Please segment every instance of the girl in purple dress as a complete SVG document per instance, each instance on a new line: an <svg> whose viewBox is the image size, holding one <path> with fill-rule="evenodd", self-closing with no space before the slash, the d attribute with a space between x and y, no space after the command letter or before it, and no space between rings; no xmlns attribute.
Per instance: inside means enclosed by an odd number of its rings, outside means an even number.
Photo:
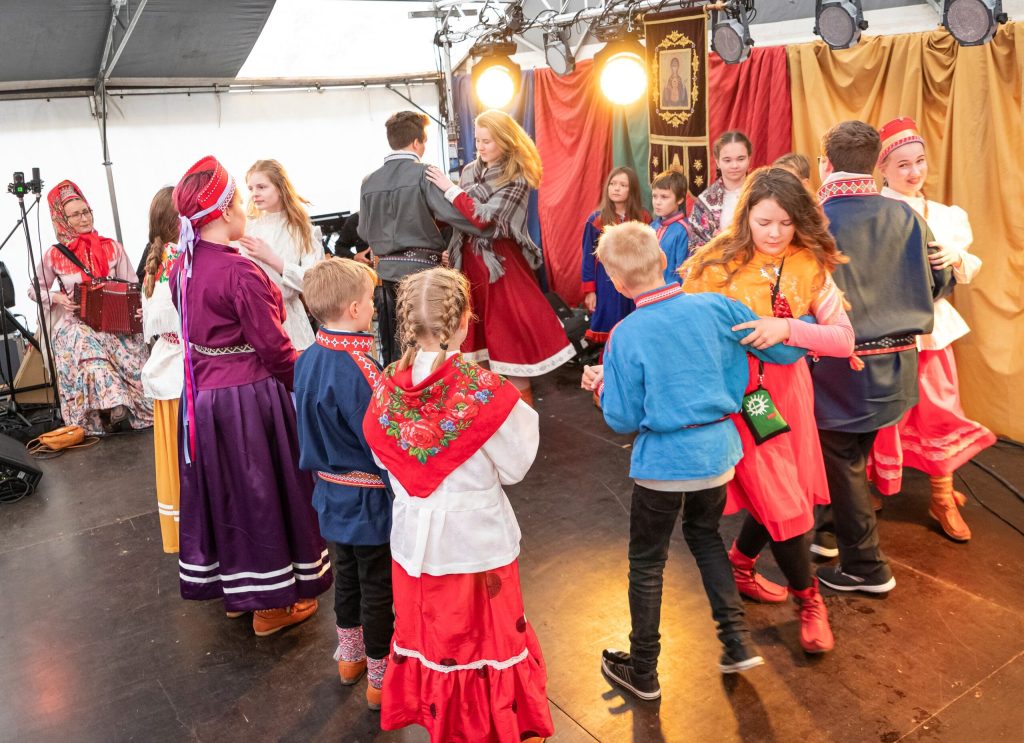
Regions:
<svg viewBox="0 0 1024 743"><path fill-rule="evenodd" d="M266 636L310 617L317 609L316 597L330 587L332 580L328 555L311 503L312 479L298 468L298 444L294 409L290 396L296 352L282 326L285 315L280 291L255 264L227 245L244 235L245 215L232 178L216 160L208 156L192 167L175 188L174 201L181 218L180 256L170 277L181 322L181 340L186 362L179 446L181 485L179 574L183 599L223 598L229 617L253 610L254 633Z"/></svg>

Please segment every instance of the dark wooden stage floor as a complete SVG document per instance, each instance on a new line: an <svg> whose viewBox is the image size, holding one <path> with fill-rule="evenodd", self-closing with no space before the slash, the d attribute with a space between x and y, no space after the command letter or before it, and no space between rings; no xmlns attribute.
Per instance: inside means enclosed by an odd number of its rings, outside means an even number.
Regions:
<svg viewBox="0 0 1024 743"><path fill-rule="evenodd" d="M549 695L559 741L653 742L706 741L1024 741L1024 538L983 507L978 499L1024 530L1024 503L981 469L969 464L960 473L975 493L965 510L975 540L959 546L941 536L926 515L927 480L910 473L904 495L887 501L881 520L882 539L899 584L888 597L826 595L838 647L824 657L809 658L800 650L793 607L748 605L748 616L767 665L740 676L722 677L716 669L719 650L695 566L681 538L676 538L666 577L660 702L646 703L623 697L600 675L600 649L627 646L626 557L629 493L628 440L610 433L577 383L578 371L568 367L537 384L543 449L528 479L509 491L523 530L521 565L526 605L549 663ZM422 729L381 734L376 716L365 709L362 686L341 688L331 656L335 640L330 593L314 619L271 638L256 639L247 619L226 620L220 602L186 603L179 598L175 557L161 552L152 473L151 435L126 435L46 463L41 488L34 496L0 510L0 741L424 741ZM1024 486L1024 450L1003 443L978 457L1018 487ZM730 540L739 523L733 516L723 528ZM770 556L764 559L766 574L779 578Z"/></svg>

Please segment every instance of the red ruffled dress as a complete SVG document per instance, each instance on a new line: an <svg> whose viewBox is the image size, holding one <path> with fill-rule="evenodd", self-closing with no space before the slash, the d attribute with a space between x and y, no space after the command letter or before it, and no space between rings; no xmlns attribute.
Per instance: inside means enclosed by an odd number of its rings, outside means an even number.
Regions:
<svg viewBox="0 0 1024 743"><path fill-rule="evenodd" d="M400 372L394 363L385 372L364 419L364 434L379 463L388 470L395 494L392 531L393 587L396 619L391 653L383 687L381 726L389 730L417 723L427 729L433 742L513 743L554 733L546 693L546 669L537 638L525 615L519 581L518 560L520 531L502 485L516 483L526 474L536 454L539 438L537 414L519 399L516 389L501 377L453 354L435 373L429 370L437 354L420 352L411 368Z"/></svg>
<svg viewBox="0 0 1024 743"><path fill-rule="evenodd" d="M532 269L524 256L522 247L509 237L496 236L491 243L491 249L501 262L504 273L493 282L483 256L475 246L476 239L466 235L461 250L461 270L471 282L471 297L475 319L470 325L469 333L461 348L467 359L478 362L488 361L490 369L504 375L516 377L533 377L543 375L569 361L576 353L554 311L542 293ZM474 199L461 191L452 204L480 229L486 229L491 223L477 217Z"/></svg>

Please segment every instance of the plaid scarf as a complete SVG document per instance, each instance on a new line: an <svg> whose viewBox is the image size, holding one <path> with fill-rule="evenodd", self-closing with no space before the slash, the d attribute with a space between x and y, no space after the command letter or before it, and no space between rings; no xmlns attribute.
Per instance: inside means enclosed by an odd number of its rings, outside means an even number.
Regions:
<svg viewBox="0 0 1024 743"><path fill-rule="evenodd" d="M493 234L487 237L475 237L455 230L449 246L449 257L456 268L461 268L461 249L465 238L469 237L469 244L483 259L489 271L489 283L494 283L505 273L501 257L495 253L492 242L496 239L510 239L519 245L530 267L534 270L542 265L541 251L529 236L527 226L527 211L530 188L526 180L520 177L499 185L503 170L503 163L487 166L477 158L464 169L460 182L462 189L473 199L477 218L493 224Z"/></svg>

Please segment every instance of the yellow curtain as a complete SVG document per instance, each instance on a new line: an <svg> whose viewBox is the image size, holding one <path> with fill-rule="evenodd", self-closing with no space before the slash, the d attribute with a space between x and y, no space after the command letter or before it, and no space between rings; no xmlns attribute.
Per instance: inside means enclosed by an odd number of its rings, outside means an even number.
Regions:
<svg viewBox="0 0 1024 743"><path fill-rule="evenodd" d="M960 47L945 30L866 39L852 49L832 53L822 42L791 46L788 50L792 97L794 150L813 157L820 154L820 139L829 127L842 120L859 119L878 127L901 114L917 120L928 148L930 169L925 192L929 198L966 209L976 238L972 249L985 263L972 285L957 287L953 301L973 331L955 345L965 412L997 433L1024 442L1024 415L1020 415L1020 402L1024 397L1024 94L1024 24L1011 23L1001 27L991 43L976 47Z"/></svg>

